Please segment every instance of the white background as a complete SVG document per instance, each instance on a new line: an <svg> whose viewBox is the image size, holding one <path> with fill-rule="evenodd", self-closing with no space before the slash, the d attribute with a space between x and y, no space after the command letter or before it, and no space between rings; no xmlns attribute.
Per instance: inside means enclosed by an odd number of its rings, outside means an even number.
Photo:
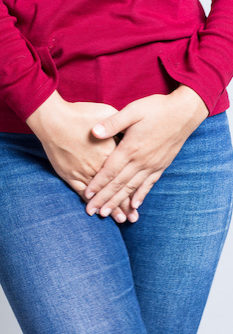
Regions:
<svg viewBox="0 0 233 334"><path fill-rule="evenodd" d="M233 263L232 259L233 255L233 226L232 221L230 228L221 256L214 279L201 322L199 329L198 334L233 334L233 316L232 312L233 308ZM22 334L17 322L1 288L0 289L0 333L5 334ZM227 111L231 129L232 139L233 137L233 79L227 88L230 98L231 106ZM200 0L207 14L209 13L211 0Z"/></svg>

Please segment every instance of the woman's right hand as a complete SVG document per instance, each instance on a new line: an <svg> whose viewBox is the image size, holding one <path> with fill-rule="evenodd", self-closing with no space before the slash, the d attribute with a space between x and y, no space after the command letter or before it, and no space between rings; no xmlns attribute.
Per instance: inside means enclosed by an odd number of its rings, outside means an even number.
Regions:
<svg viewBox="0 0 233 334"><path fill-rule="evenodd" d="M86 102L68 102L61 97L59 93L55 90L41 106L26 119L26 123L33 131L40 141L50 162L57 174L73 188L83 199L86 203L88 201L84 194L84 191L90 181L100 169L107 158L115 148L116 144L114 139L110 138L103 140L96 139L91 132L91 128L98 122L105 118L110 116L118 111L110 105L102 103ZM124 202L111 213L112 217L118 222L124 222L119 220L119 217L127 216L132 223L138 219L138 214L136 209L131 208L130 203L130 198L127 198Z"/></svg>

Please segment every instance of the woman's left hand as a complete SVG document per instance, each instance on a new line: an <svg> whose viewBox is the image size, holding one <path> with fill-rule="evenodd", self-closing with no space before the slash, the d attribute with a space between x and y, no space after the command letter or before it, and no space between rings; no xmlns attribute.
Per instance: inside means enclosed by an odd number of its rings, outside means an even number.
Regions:
<svg viewBox="0 0 233 334"><path fill-rule="evenodd" d="M85 190L85 196L90 199L86 207L87 214L92 215L91 209L96 208L102 216L107 216L125 199L130 196L132 208L137 208L143 201L145 197L152 187L159 179L165 169L169 166L176 156L189 136L207 117L209 112L205 104L198 94L189 87L181 84L178 88L168 95L156 94L148 96L134 101L130 103L119 112L107 118L100 122L100 126L95 126L92 130L93 135L100 139L112 137L118 133L124 131L124 136L114 150L106 160L103 166L92 179Z"/></svg>

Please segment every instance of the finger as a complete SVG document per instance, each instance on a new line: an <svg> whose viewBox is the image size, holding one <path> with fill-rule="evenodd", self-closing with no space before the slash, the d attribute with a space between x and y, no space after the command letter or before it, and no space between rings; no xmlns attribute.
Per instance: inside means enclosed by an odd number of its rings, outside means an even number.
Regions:
<svg viewBox="0 0 233 334"><path fill-rule="evenodd" d="M128 197L115 209L114 208L111 215L118 223L122 223L124 222L128 219L132 223L137 221L139 217L139 215L136 209L132 208L130 199L132 198ZM121 210L118 209L120 208ZM118 215L119 212L119 217Z"/></svg>
<svg viewBox="0 0 233 334"><path fill-rule="evenodd" d="M132 179L137 172L136 167L135 169L135 164L132 162L127 165L119 174L119 175L115 178L104 187L96 193L96 194L88 203L86 207L86 210L88 214L92 215L95 211L96 208L100 208L108 201L122 188ZM134 188L131 190L135 190Z"/></svg>
<svg viewBox="0 0 233 334"><path fill-rule="evenodd" d="M117 208L113 210L112 217L117 221L115 222L121 223L125 222L127 219L127 217L123 210L119 207L117 207ZM72 179L71 185L72 183L72 187L76 187L76 192L81 196L83 200L87 203L88 200L86 198L84 194L84 191L86 187L86 185L82 183L81 187L79 181L73 180ZM130 203L130 199L128 199L129 204L127 204L131 207ZM138 210L134 209L131 208L132 212L133 210L137 211ZM99 214L99 210L95 213ZM81 190L79 189L84 188Z"/></svg>
<svg viewBox="0 0 233 334"><path fill-rule="evenodd" d="M139 216L136 209L131 208L130 198L128 197L122 204L122 205L118 207L113 210L112 214L113 220L114 218L117 223L122 223L126 221L127 219L132 222L135 222L138 218ZM66 181L72 188L74 190L78 193L79 197L80 195L84 201L87 202L87 199L85 198L84 191L86 189L87 185L80 181L76 180L69 180L69 182Z"/></svg>
<svg viewBox="0 0 233 334"><path fill-rule="evenodd" d="M122 170L129 162L129 153L121 141L115 149L111 154L105 161L102 168L96 174L89 183L85 191L85 194L86 198L90 199L91 198L102 189L110 182L117 177Z"/></svg>
<svg viewBox="0 0 233 334"><path fill-rule="evenodd" d="M130 204L130 199L129 197L125 199L121 205L113 210L111 215L116 222L121 224L125 222L127 219L131 222L133 223L137 221L139 217L139 215L136 209L133 209Z"/></svg>
<svg viewBox="0 0 233 334"><path fill-rule="evenodd" d="M130 202L130 197L129 197L125 199L121 205L113 210L111 215L113 218L117 223L122 223L129 219L129 221L134 222L138 219L139 216L137 210L132 208ZM95 212L99 214L99 209Z"/></svg>
<svg viewBox="0 0 233 334"><path fill-rule="evenodd" d="M136 109L134 113L129 107L125 107L117 113L116 113L111 116L104 119L100 122L95 125L92 129L92 134L96 137L101 139L102 138L107 138L111 137L124 130L141 119L141 116L136 111Z"/></svg>
<svg viewBox="0 0 233 334"><path fill-rule="evenodd" d="M133 214L133 220L136 219L137 215L137 210L132 208L130 204L130 198L128 198L122 206L123 207L118 207L112 211L112 217L117 221L115 222L121 223L125 222L127 219L127 214ZM85 198L84 191L85 190L87 186L83 182L75 180L69 180L69 182L66 181L72 188L74 190L78 193L79 197L80 195L84 201L87 202L87 199Z"/></svg>
<svg viewBox="0 0 233 334"><path fill-rule="evenodd" d="M121 202L129 196L132 192L136 191L138 187L142 184L147 177L148 172L144 170L143 171L139 171L129 182L125 184L120 191L119 191L108 201L100 208L100 214L104 216L107 216L115 207L119 206Z"/></svg>
<svg viewBox="0 0 233 334"><path fill-rule="evenodd" d="M117 223L122 223L126 221L127 219L127 217L124 212L120 207L118 207L113 210L111 215Z"/></svg>
<svg viewBox="0 0 233 334"><path fill-rule="evenodd" d="M72 188L74 190L78 193L78 195L82 197L82 198L87 204L87 199L85 198L84 191L86 187L86 185L80 181L74 180L69 180L69 184ZM127 219L127 217L123 211L120 207L118 207L113 211L112 216L116 221L116 222L121 223L125 222ZM131 208L130 203L130 199L128 199L128 204ZM132 209L130 210L134 210L136 209Z"/></svg>
<svg viewBox="0 0 233 334"><path fill-rule="evenodd" d="M68 179L70 180L65 180L71 187L74 191L78 193L84 200L85 198L84 193L87 186L87 185L80 181L72 179Z"/></svg>
<svg viewBox="0 0 233 334"><path fill-rule="evenodd" d="M139 218L139 215L137 210L133 208L132 208L131 204L131 200L130 196L123 200L119 206L127 217L128 220L132 223L136 222Z"/></svg>
<svg viewBox="0 0 233 334"><path fill-rule="evenodd" d="M131 199L131 205L133 208L137 208L141 205L144 200L146 196L149 192L155 183L158 181L162 174L162 171L158 171L158 172L151 174L141 185L134 194Z"/></svg>

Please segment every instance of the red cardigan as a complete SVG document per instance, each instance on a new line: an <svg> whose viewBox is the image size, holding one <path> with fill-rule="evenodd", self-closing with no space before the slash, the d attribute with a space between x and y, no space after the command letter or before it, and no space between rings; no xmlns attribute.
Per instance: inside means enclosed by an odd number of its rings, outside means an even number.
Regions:
<svg viewBox="0 0 233 334"><path fill-rule="evenodd" d="M156 93L167 94L176 88L180 82L194 89L204 101L210 113L209 117L224 111L229 107L229 100L226 88L233 76L233 0L213 0L210 14L207 18L199 0L58 0L54 1L42 0L0 0L0 131L10 132L33 133L24 121L57 89L61 96L69 102L84 101L101 102L113 105L119 110L133 100Z"/></svg>

